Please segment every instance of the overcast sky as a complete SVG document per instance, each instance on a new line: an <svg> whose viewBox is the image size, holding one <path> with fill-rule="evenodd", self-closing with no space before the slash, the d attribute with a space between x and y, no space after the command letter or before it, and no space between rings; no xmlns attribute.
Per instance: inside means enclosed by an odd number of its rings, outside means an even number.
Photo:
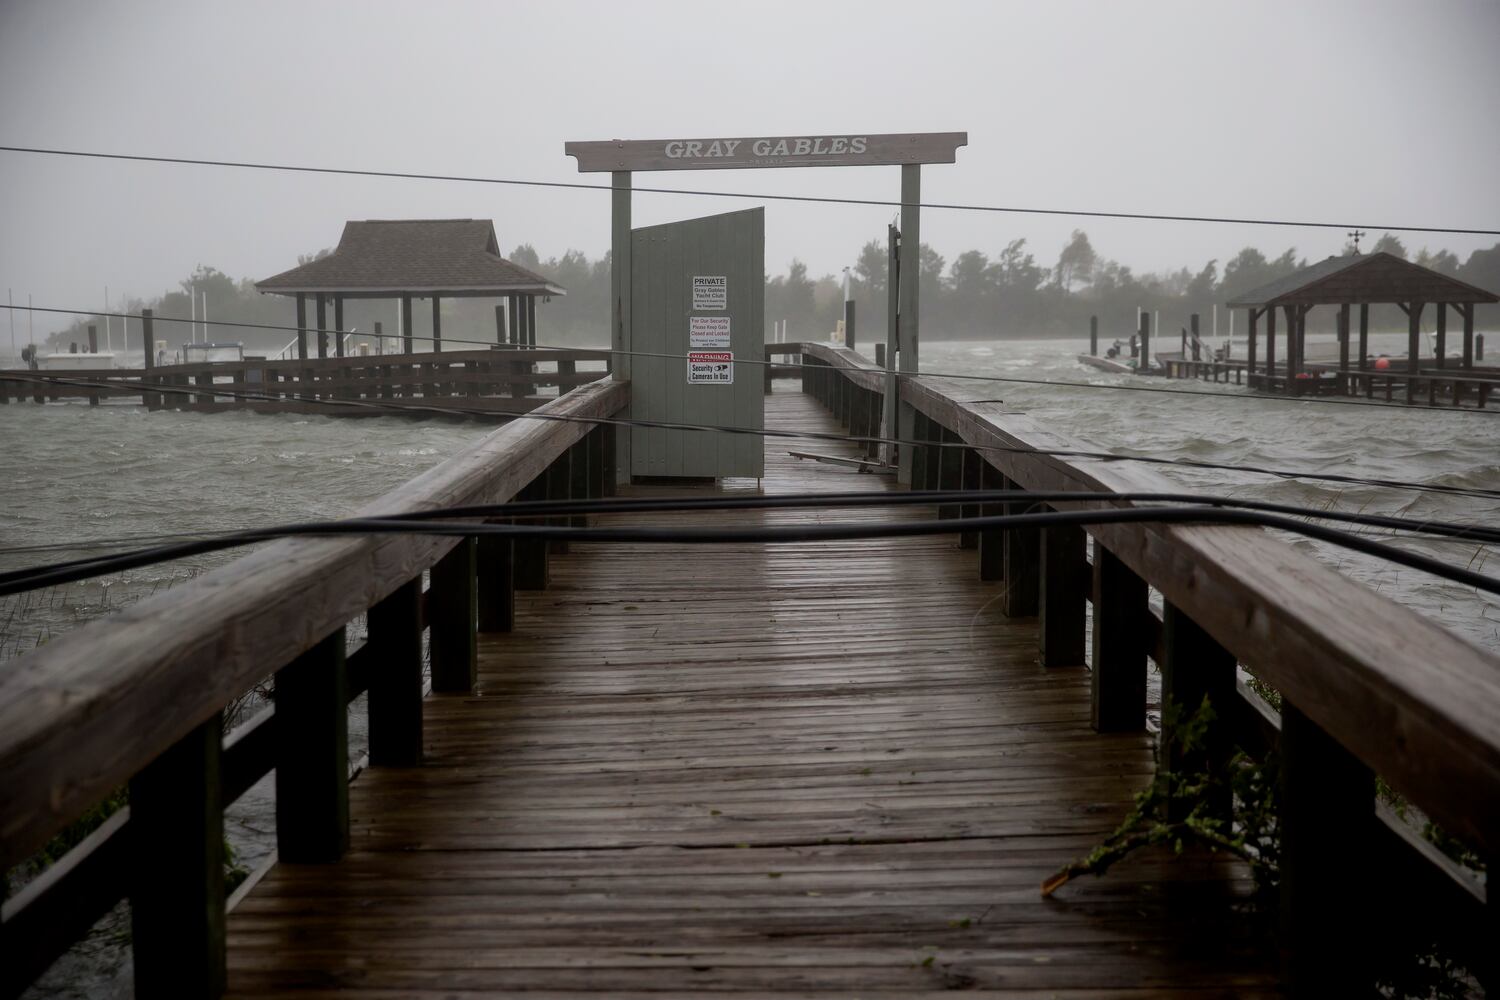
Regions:
<svg viewBox="0 0 1500 1000"><path fill-rule="evenodd" d="M540 180L595 180L562 153L565 140L967 130L957 164L923 168L924 201L1500 230L1500 2L976 2L734 3L271 2L0 0L0 144ZM492 217L505 253L524 240L546 257L577 247L595 258L609 246L607 194L412 180L360 179L74 159L0 152L0 289L42 305L99 307L104 293L155 296L200 264L261 279L295 264L296 255L334 244L346 218ZM1050 266L1071 229L1085 227L1099 253L1143 271L1221 262L1247 244L1319 258L1342 247L1343 231L1067 219L935 210L924 213L923 237L949 258L970 247L994 253L1019 236ZM892 208L767 203L767 269L774 275L796 254L817 274L840 272L866 240L882 236ZM898 167L638 174L637 183L736 191L898 198ZM755 201L636 195L637 225L743 208ZM1405 234L1406 243L1467 253L1498 238Z"/></svg>

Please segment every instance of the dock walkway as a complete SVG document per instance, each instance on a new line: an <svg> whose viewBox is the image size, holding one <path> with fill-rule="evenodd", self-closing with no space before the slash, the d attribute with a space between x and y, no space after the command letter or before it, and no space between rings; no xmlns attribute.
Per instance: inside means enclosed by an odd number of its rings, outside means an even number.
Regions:
<svg viewBox="0 0 1500 1000"><path fill-rule="evenodd" d="M699 997L713 993L916 997L961 988L1006 997L1273 995L1272 963L1228 910L1249 891L1242 871L1191 861L1144 857L1040 899L1040 881L1107 835L1155 768L1148 735L1093 733L1087 670L1039 668L1035 620L1004 618L995 607L1001 584L980 584L973 554L944 537L770 546L678 547L580 544L553 561L549 590L519 594L514 633L481 635L479 688L474 695L430 695L425 702L425 763L417 769L368 768L351 786L352 847L339 863L320 866L277 865L228 916L229 995L243 997L347 991L368 997L522 993L538 997ZM889 479L789 458L785 441L767 440L766 493L895 489ZM929 509L618 514L619 523L769 523L932 516ZM766 402L770 426L836 430L834 420L809 396L780 387ZM630 495L681 495L683 487L635 486ZM724 490L754 490L755 482L727 481Z"/></svg>

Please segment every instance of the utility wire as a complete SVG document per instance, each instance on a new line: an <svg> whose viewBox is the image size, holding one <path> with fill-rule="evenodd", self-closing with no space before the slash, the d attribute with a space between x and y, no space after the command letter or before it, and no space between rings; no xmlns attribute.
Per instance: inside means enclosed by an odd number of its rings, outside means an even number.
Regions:
<svg viewBox="0 0 1500 1000"><path fill-rule="evenodd" d="M1500 229L1489 229L1294 220L1155 213L1119 212L932 202L905 203L899 200L721 191L660 187L631 186L632 192L792 202L907 207L976 212L1138 220L1333 229L1376 229L1388 231L1493 236L1500 236ZM308 166L259 162L127 154L4 145L0 151L70 157L332 175L405 179L611 192L613 185L442 174Z"/></svg>
<svg viewBox="0 0 1500 1000"><path fill-rule="evenodd" d="M429 521L456 518L538 518L566 515L719 511L930 506L990 507L1005 504L1030 508L1040 504L1157 503L1198 504L1333 521L1397 532L1393 537L1429 536L1446 542L1500 544L1500 528L1360 512L1346 512L1200 493L994 490L917 490L911 491L852 492L700 497L578 499L526 501L515 500L497 504L469 505L383 516L387 520ZM159 543L220 537L223 532L198 531L120 536L90 541L56 543L0 548L0 555L124 548L146 542ZM95 561L81 559L49 564L52 568ZM1 581L31 569L0 573Z"/></svg>
<svg viewBox="0 0 1500 1000"><path fill-rule="evenodd" d="M1319 396L1277 397L1194 389L1173 389L1153 386L1040 379L967 373L922 371L908 372L871 368L862 371L882 377L889 373L901 380L918 377L1110 391L1140 392L1231 400L1370 407L1388 410L1405 404ZM518 345L451 337L436 338L443 343L472 345L480 348L571 352L581 354L608 354L626 357L682 360L681 354L616 349L612 347L587 348L547 344ZM210 325L289 332L319 333L333 337L353 336L434 341L431 336L363 333L353 330L338 330L214 320L210 321L173 317L152 316L154 321ZM0 308L103 318L140 319L137 314L54 308L0 305ZM736 363L751 366L827 370L832 366L799 362L737 358ZM1446 406L1441 411L1494 417L1500 414L1500 409L1483 409ZM968 403L1004 403L1001 399L964 400ZM302 359L281 359L267 363L284 364ZM1401 372L1389 372L1390 377L1401 378Z"/></svg>
<svg viewBox="0 0 1500 1000"><path fill-rule="evenodd" d="M1239 464L1079 450L987 445L874 436L860 436L822 432L740 427L618 417L590 417L533 411L516 414L433 404L394 406L382 401L315 398L296 400L330 406L354 406L394 414L430 414L452 416L550 420L562 422L734 434L777 439L826 441L844 444L890 444L902 447L929 447L1012 454L1037 454L1112 462L1131 461L1152 464L1252 473L1287 479L1304 479L1487 499L1500 499L1500 490L1312 472L1285 470ZM110 383L14 371L6 373L8 380L69 385L84 388L121 389L144 394L217 395L254 402L280 402L282 397L203 386L144 385L137 383Z"/></svg>
<svg viewBox="0 0 1500 1000"><path fill-rule="evenodd" d="M1260 511L1197 507L1130 507L897 522L792 525L777 527L691 528L584 528L564 526L441 522L433 523L386 518L362 518L291 525L233 533L214 538L156 547L80 563L7 574L0 584L0 597L30 590L281 537L401 534L453 537L494 536L513 539L558 540L597 543L707 544L782 543L907 537L966 532L1135 523L1249 525L1281 529L1377 557L1483 591L1500 594L1500 580L1342 530Z"/></svg>

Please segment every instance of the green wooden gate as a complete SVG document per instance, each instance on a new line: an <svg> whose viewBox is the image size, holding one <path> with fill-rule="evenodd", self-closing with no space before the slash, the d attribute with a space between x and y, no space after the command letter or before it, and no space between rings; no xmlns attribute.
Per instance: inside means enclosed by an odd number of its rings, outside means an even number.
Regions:
<svg viewBox="0 0 1500 1000"><path fill-rule="evenodd" d="M634 356L631 361L631 417L638 419L761 430L764 426L763 370L764 352L764 210L760 208L632 230L631 238L631 325ZM636 426L631 429L630 469L633 477L762 477L764 470L763 439L759 436Z"/></svg>

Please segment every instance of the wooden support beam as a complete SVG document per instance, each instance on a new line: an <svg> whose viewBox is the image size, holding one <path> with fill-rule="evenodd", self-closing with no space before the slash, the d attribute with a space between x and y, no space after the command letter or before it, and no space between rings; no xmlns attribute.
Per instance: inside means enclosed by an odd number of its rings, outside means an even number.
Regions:
<svg viewBox="0 0 1500 1000"><path fill-rule="evenodd" d="M1337 333L1339 348L1339 370L1346 373L1349 369L1351 305L1343 302L1340 307L1337 323Z"/></svg>
<svg viewBox="0 0 1500 1000"><path fill-rule="evenodd" d="M328 340L326 314L326 293L315 293L317 338L317 352L319 358L328 358Z"/></svg>
<svg viewBox="0 0 1500 1000"><path fill-rule="evenodd" d="M276 786L277 847L280 861L291 864L316 864L337 861L349 847L347 707L348 703L344 629L339 628L275 674L274 691L277 723Z"/></svg>
<svg viewBox="0 0 1500 1000"><path fill-rule="evenodd" d="M1409 323L1408 334L1408 354L1407 371L1409 376L1407 380L1407 403L1414 403L1418 380L1416 376L1420 370L1420 323L1425 303L1414 301L1407 310Z"/></svg>
<svg viewBox="0 0 1500 1000"><path fill-rule="evenodd" d="M498 303L494 306L496 334L496 344L505 344L507 335L506 330L505 313L505 309L503 305Z"/></svg>
<svg viewBox="0 0 1500 1000"><path fill-rule="evenodd" d="M1159 766L1178 773L1223 773L1234 751L1229 716L1237 708L1236 659L1180 609L1168 602L1163 605L1163 661L1160 665L1163 713L1161 745L1167 750L1159 760ZM1199 709L1206 698L1217 720L1208 727L1205 746L1191 755L1185 755L1176 737L1175 726ZM1231 803L1227 794L1221 794L1209 803L1214 815L1228 819ZM1171 818L1185 819L1185 811ZM1175 711L1168 712L1168 705L1176 705Z"/></svg>
<svg viewBox="0 0 1500 1000"><path fill-rule="evenodd" d="M1086 666L1085 650L1087 603L1090 583L1086 534L1080 526L1059 526L1042 529L1040 550L1039 651L1043 667Z"/></svg>
<svg viewBox="0 0 1500 1000"><path fill-rule="evenodd" d="M1247 350L1247 375L1254 376L1257 356L1257 332L1259 318L1262 311L1252 307L1247 310L1248 317Z"/></svg>
<svg viewBox="0 0 1500 1000"><path fill-rule="evenodd" d="M400 586L368 611L368 646L374 657L368 688L369 752L371 765L401 767L420 765L423 754L423 669L421 575Z"/></svg>
<svg viewBox="0 0 1500 1000"><path fill-rule="evenodd" d="M214 713L130 780L130 817L128 831L132 846L127 877L130 896L135 995L139 997L174 996L219 997L226 989L226 976L223 806L221 800L222 713Z"/></svg>
<svg viewBox="0 0 1500 1000"><path fill-rule="evenodd" d="M1439 302L1434 304L1436 309L1435 353L1434 366L1440 369L1445 368L1447 349L1447 327L1448 303Z"/></svg>
<svg viewBox="0 0 1500 1000"><path fill-rule="evenodd" d="M1269 306L1264 309L1267 322L1266 339L1266 369L1265 373L1268 379L1275 375L1275 358L1276 354L1275 343L1277 328L1277 313L1274 306ZM1268 391L1272 390L1269 381L1264 387Z"/></svg>
<svg viewBox="0 0 1500 1000"><path fill-rule="evenodd" d="M441 336L441 326L440 297L434 294L431 301L432 319L432 352L437 353L442 351Z"/></svg>
<svg viewBox="0 0 1500 1000"><path fill-rule="evenodd" d="M1369 331L1369 303L1361 303L1359 312L1358 367L1362 370L1366 369L1369 363L1368 359L1369 347L1368 341Z"/></svg>
<svg viewBox="0 0 1500 1000"><path fill-rule="evenodd" d="M343 313L344 299L343 295L336 293L333 298L334 312L334 338L335 356L341 358L346 356L344 330L344 317Z"/></svg>
<svg viewBox="0 0 1500 1000"><path fill-rule="evenodd" d="M1281 712L1280 931L1283 982L1293 997L1351 996L1370 991L1371 983L1358 983L1361 969L1369 970L1366 952L1369 929L1371 860L1368 856L1374 821L1374 777L1371 771L1284 698Z"/></svg>
<svg viewBox="0 0 1500 1000"><path fill-rule="evenodd" d="M1092 582L1093 623L1091 695L1092 725L1097 732L1142 731L1145 727L1146 689L1149 611L1147 583L1109 550L1095 542Z"/></svg>
<svg viewBox="0 0 1500 1000"><path fill-rule="evenodd" d="M414 353L414 339L412 327L413 314L412 303L412 296L404 293L401 297L402 332L402 353L409 354Z"/></svg>
<svg viewBox="0 0 1500 1000"><path fill-rule="evenodd" d="M1475 304L1467 303L1459 306L1463 320L1463 345L1461 366L1467 370L1473 368L1475 359L1475 339L1474 326Z"/></svg>
<svg viewBox="0 0 1500 1000"><path fill-rule="evenodd" d="M467 537L431 567L427 606L433 691L448 693L472 693L477 682L477 547L475 538Z"/></svg>
<svg viewBox="0 0 1500 1000"><path fill-rule="evenodd" d="M308 347L306 309L306 293L298 292L296 296L297 355L298 359L308 359Z"/></svg>
<svg viewBox="0 0 1500 1000"><path fill-rule="evenodd" d="M1004 533L1004 576L1006 584L1000 610L1008 617L1032 617L1038 614L1040 603L1040 585L1041 533L1039 528L1008 528ZM1008 502L1004 505L1008 514L1020 514L1034 510L1035 506L1031 501ZM1003 488L1009 490L1020 489L1019 485L1006 478Z"/></svg>

